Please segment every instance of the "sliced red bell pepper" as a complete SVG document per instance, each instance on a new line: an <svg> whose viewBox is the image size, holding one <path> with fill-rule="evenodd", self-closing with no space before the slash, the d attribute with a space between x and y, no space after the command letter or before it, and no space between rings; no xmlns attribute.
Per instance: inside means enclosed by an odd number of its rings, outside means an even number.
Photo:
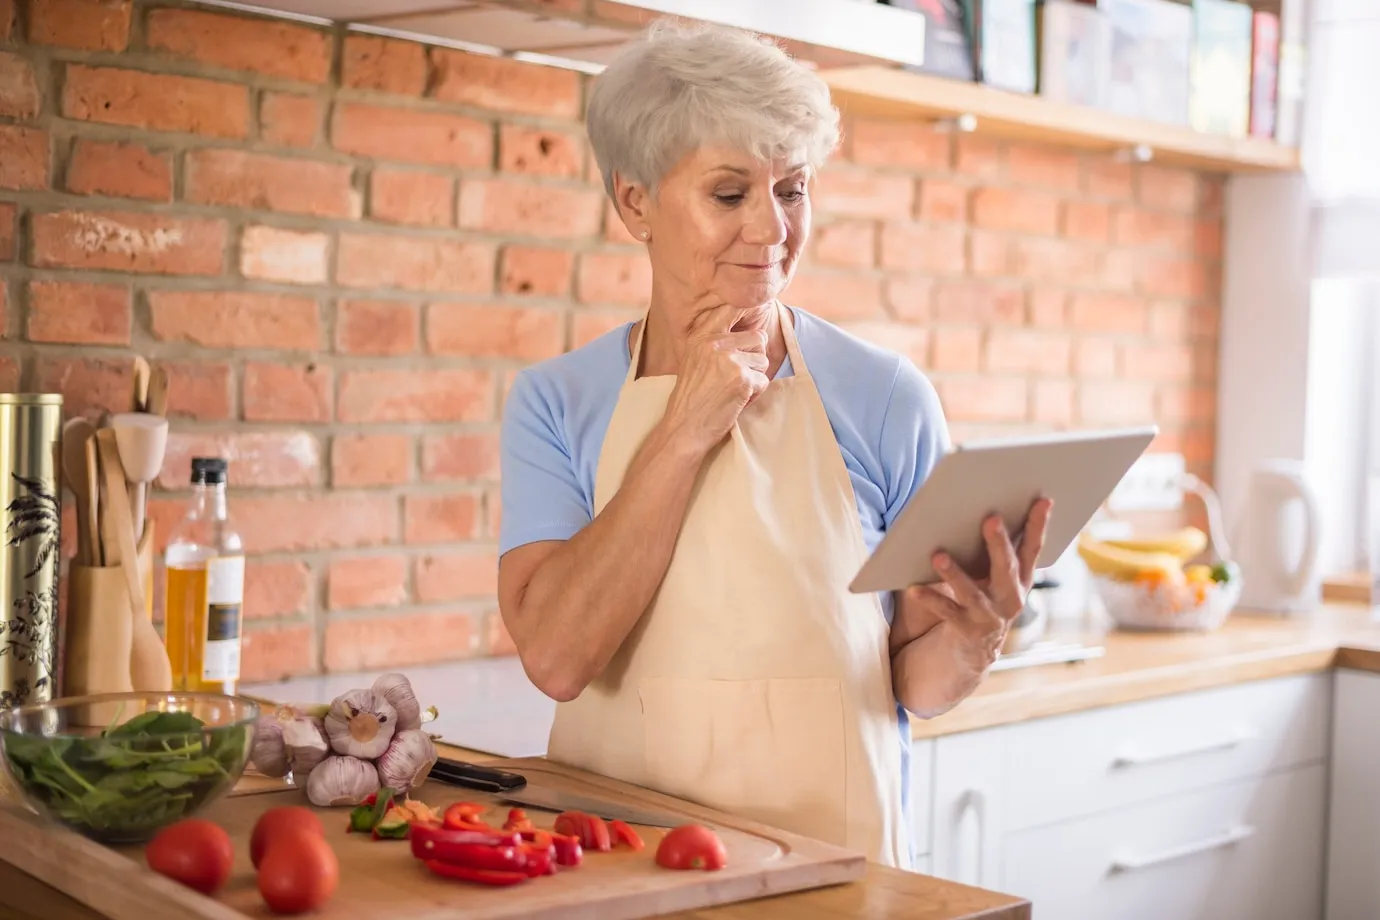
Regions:
<svg viewBox="0 0 1380 920"><path fill-rule="evenodd" d="M582 847L586 849L608 852L612 849L608 826L601 817L580 812L562 812L556 819L554 829L558 833L576 837L580 840Z"/></svg>
<svg viewBox="0 0 1380 920"><path fill-rule="evenodd" d="M508 886L526 881L529 877L525 871L507 871L478 868L435 860L426 860L425 865L434 873L451 878L497 886Z"/></svg>
<svg viewBox="0 0 1380 920"><path fill-rule="evenodd" d="M625 844L635 851L641 851L644 847L644 842L634 829L622 820L615 819L610 822L610 830L615 846Z"/></svg>
<svg viewBox="0 0 1380 920"><path fill-rule="evenodd" d="M512 808L509 812L506 820L503 826L504 830L520 830L529 829L534 826L522 808Z"/></svg>
<svg viewBox="0 0 1380 920"><path fill-rule="evenodd" d="M464 852L463 848L474 846L493 848L519 848L523 842L517 832L507 832L449 829L414 823L410 829L411 852L414 857L421 859L447 859L450 852Z"/></svg>
<svg viewBox="0 0 1380 920"><path fill-rule="evenodd" d="M499 829L491 826L479 819L485 809L482 805L466 802L457 802L447 807L444 812L443 819L443 826L450 829L461 830L473 830L493 832L497 833Z"/></svg>
<svg viewBox="0 0 1380 920"><path fill-rule="evenodd" d="M525 866L527 874L531 877L556 874L556 864L554 860L554 844L543 847L530 843L524 843L520 850L525 859Z"/></svg>
<svg viewBox="0 0 1380 920"><path fill-rule="evenodd" d="M578 866L582 862L583 852L580 841L578 837L559 834L551 834L552 844L554 849L555 861L558 865L571 867Z"/></svg>

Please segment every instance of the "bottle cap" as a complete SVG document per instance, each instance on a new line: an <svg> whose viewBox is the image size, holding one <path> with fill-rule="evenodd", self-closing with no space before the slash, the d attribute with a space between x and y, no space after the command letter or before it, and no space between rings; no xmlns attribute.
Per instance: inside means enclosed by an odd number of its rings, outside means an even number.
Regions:
<svg viewBox="0 0 1380 920"><path fill-rule="evenodd" d="M212 485L225 483L227 478L228 462L223 458L194 457L191 462L191 484L208 484Z"/></svg>

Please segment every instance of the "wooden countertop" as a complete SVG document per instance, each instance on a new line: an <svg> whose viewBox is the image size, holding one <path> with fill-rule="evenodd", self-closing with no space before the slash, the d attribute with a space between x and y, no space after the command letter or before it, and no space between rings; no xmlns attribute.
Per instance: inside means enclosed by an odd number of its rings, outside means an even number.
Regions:
<svg viewBox="0 0 1380 920"><path fill-rule="evenodd" d="M976 692L948 713L930 720L912 719L913 738L921 739L1241 682L1344 667L1380 672L1380 617L1374 617L1368 607L1349 603L1323 603L1313 614L1288 617L1238 610L1218 630L1207 633L1136 633L1115 631L1104 634L1060 635L1060 639L1074 639L1105 646L1105 656L1080 662L1016 669L990 674Z"/></svg>

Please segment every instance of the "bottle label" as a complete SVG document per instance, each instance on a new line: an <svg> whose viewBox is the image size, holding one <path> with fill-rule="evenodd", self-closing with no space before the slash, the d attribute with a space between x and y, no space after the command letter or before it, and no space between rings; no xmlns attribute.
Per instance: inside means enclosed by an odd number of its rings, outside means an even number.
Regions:
<svg viewBox="0 0 1380 920"><path fill-rule="evenodd" d="M240 665L242 609L245 561L243 556L227 556L207 559L207 627L201 680L211 682L221 682L239 680Z"/></svg>

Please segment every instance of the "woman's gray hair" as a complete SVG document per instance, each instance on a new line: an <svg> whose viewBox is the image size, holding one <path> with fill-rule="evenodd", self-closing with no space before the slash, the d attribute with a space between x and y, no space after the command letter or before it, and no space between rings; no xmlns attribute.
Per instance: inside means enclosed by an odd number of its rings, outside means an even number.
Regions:
<svg viewBox="0 0 1380 920"><path fill-rule="evenodd" d="M659 20L617 55L594 81L586 112L587 132L609 196L614 197L614 173L646 187L653 194L667 171L685 155L707 143L732 147L765 161L803 148L809 164L818 166L827 159L839 142L839 113L831 102L828 84L773 43L750 33L718 25Z"/></svg>

